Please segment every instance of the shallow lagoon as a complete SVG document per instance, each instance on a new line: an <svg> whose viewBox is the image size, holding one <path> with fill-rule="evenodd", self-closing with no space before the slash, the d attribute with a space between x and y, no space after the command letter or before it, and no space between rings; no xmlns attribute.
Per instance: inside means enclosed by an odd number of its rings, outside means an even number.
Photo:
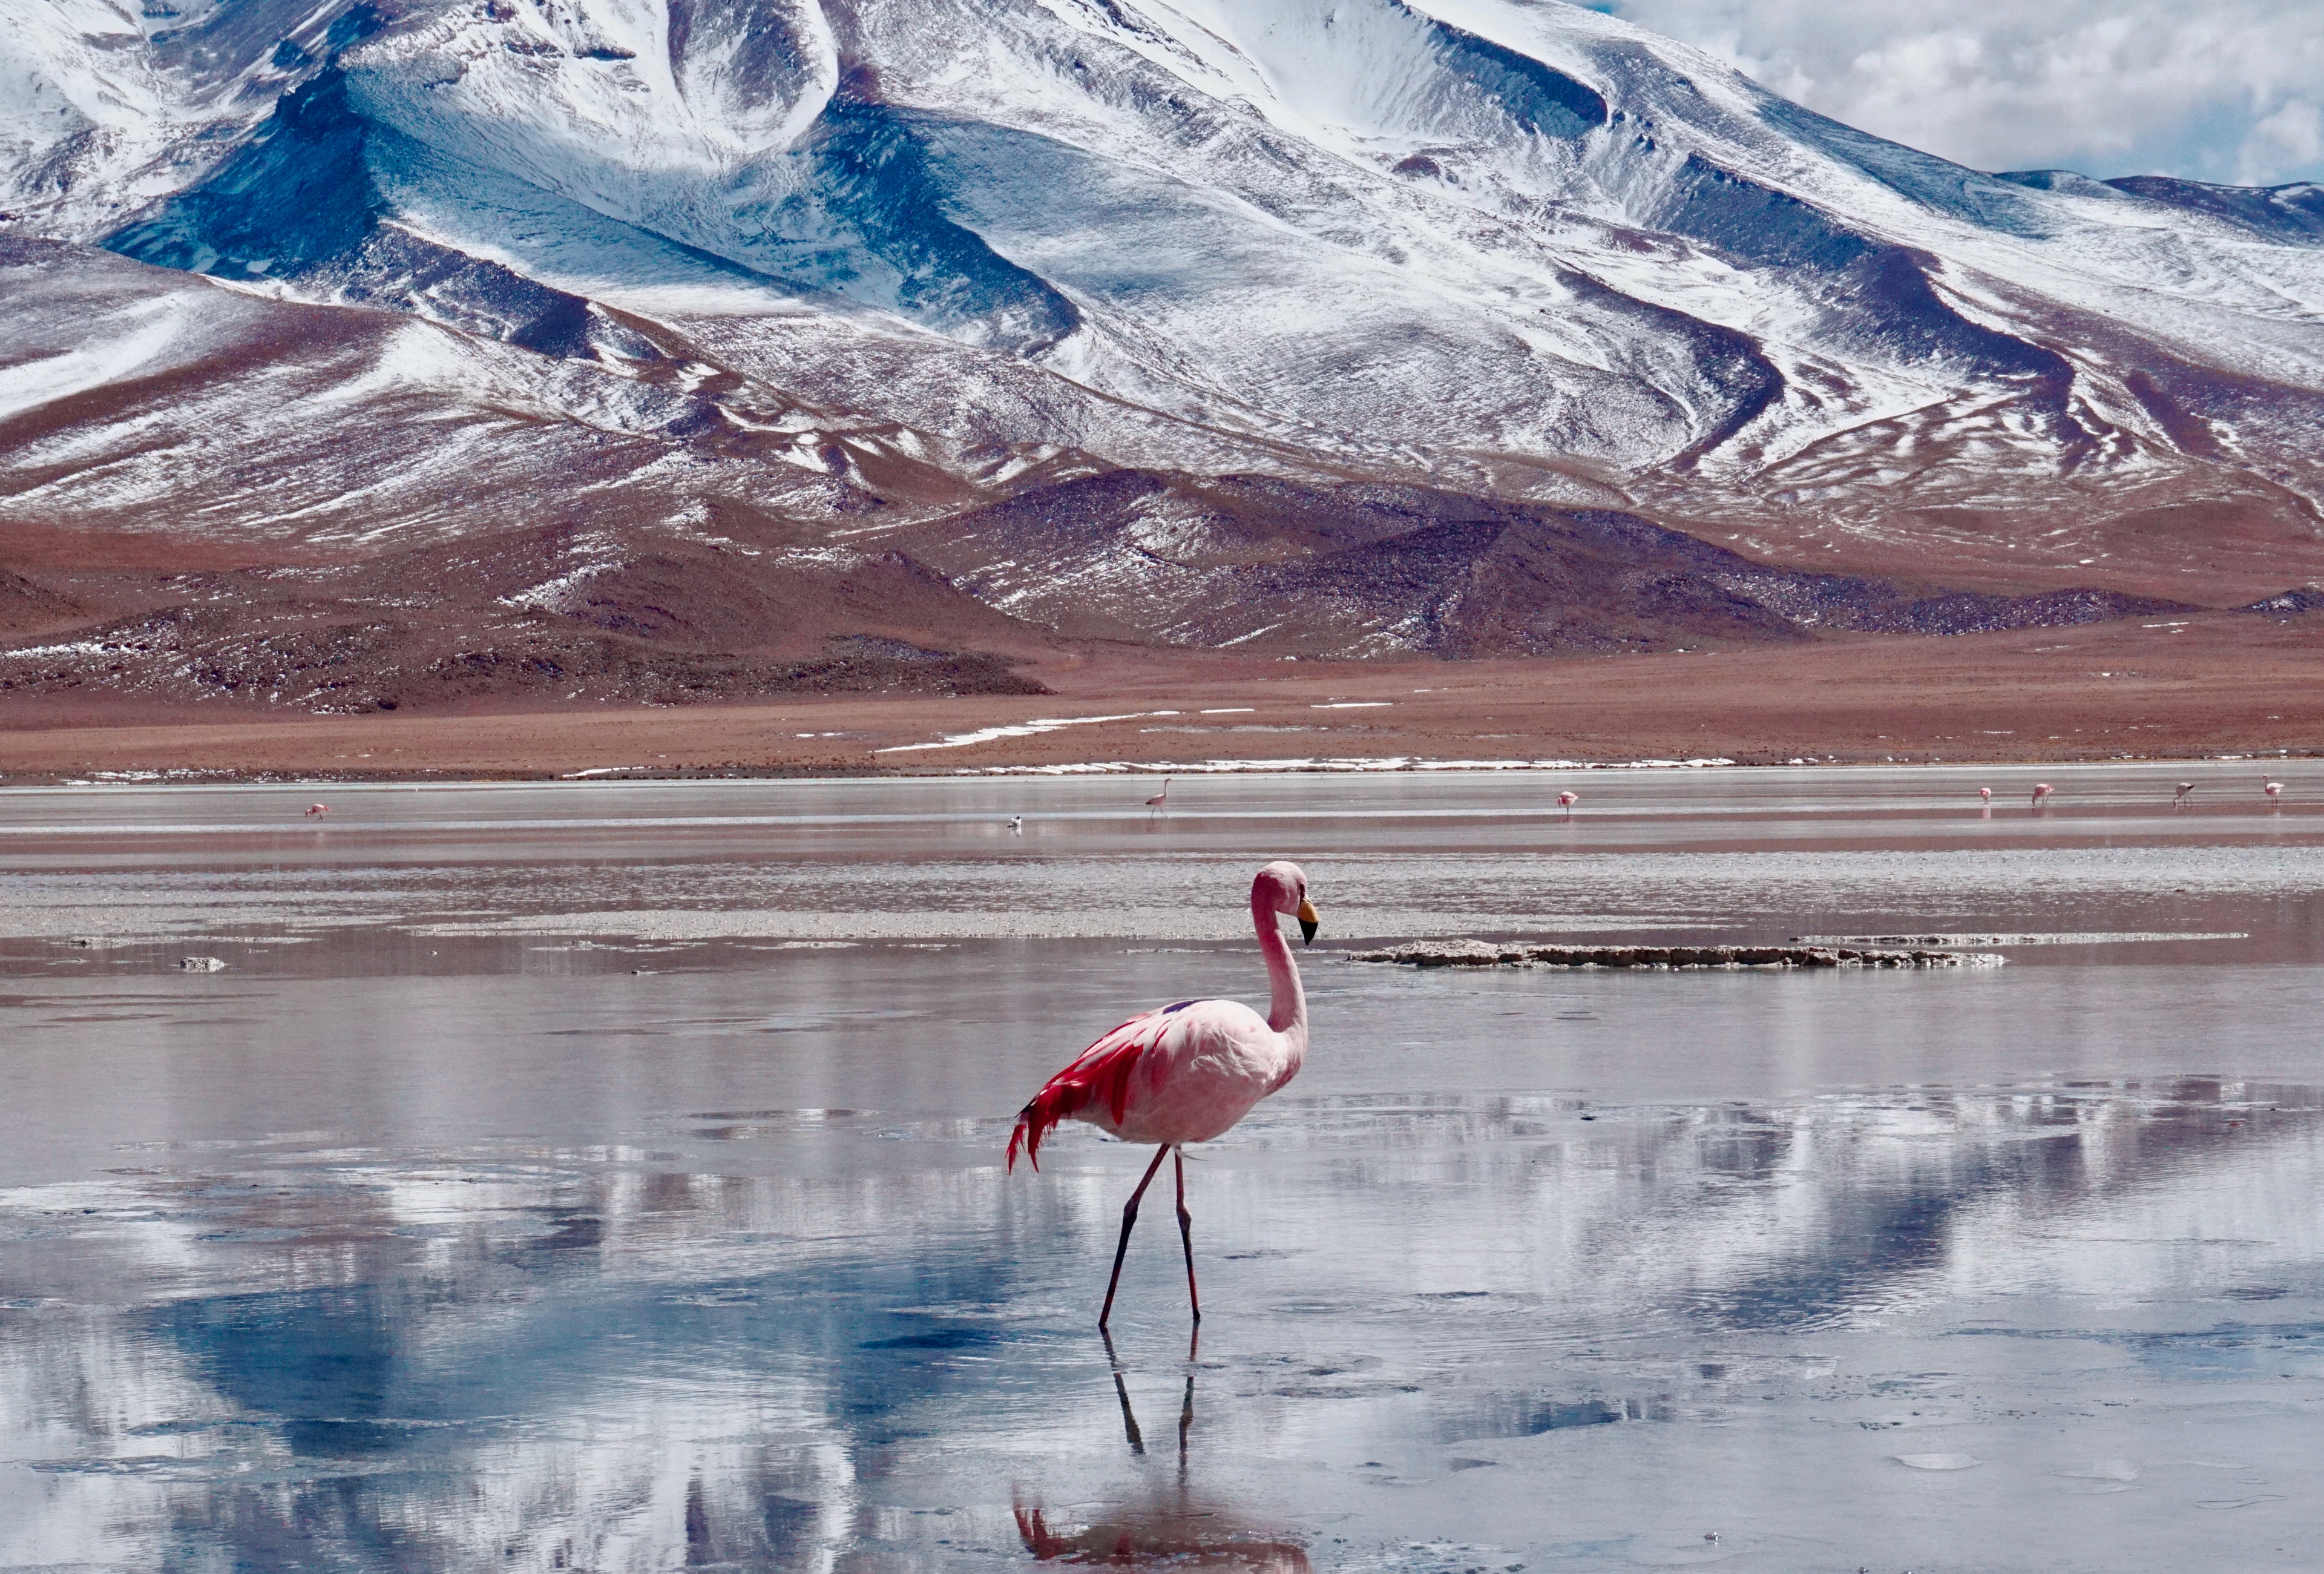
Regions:
<svg viewBox="0 0 2324 1574"><path fill-rule="evenodd" d="M1155 817L1134 780L324 789L332 813L307 823L313 789L0 792L0 1565L153 1568L996 1569L1057 1560L1265 1569L2312 1568L2324 1384L2324 772L2292 765L2272 811L2242 766L2061 768L2038 816L2017 771L1711 772L1185 780ZM1001 1169L1010 1112L1081 1044L1134 1008L1202 992L1264 993L1238 908L1251 866L1281 853L1306 864L1327 925L1306 961L1316 1047L1298 1082L1188 1164L1207 1319L1191 1353L1174 1237L1154 1209L1131 1254L1111 1356L1091 1325L1137 1153L1068 1127L1035 1175ZM2008 956L2005 968L1921 973L1413 972L1338 960L1360 941L1461 933L1740 940L1942 933Z"/></svg>

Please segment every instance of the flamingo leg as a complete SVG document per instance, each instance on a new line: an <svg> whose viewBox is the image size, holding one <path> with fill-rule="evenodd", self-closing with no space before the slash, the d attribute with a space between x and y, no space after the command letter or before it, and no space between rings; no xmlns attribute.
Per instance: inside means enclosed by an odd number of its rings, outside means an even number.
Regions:
<svg viewBox="0 0 2324 1574"><path fill-rule="evenodd" d="M1106 1329L1113 1303L1130 1233L1138 1217L1139 1206L1144 1193L1158 1171L1164 1159L1173 1150L1166 1146L1158 1149L1155 1159L1124 1208L1122 1226L1109 1287L1099 1322L1102 1333Z"/></svg>
<svg viewBox="0 0 2324 1574"><path fill-rule="evenodd" d="M1176 1212L1185 1255L1194 1322L1199 1326L1201 1314L1191 1243L1191 1216L1186 1205L1183 1158L1183 1153L1174 1147Z"/></svg>

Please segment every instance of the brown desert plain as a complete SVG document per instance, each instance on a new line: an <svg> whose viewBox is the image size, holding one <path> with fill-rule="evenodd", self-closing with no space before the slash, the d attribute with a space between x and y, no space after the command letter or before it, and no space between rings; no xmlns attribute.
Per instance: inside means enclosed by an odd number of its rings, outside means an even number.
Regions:
<svg viewBox="0 0 2324 1574"><path fill-rule="evenodd" d="M2324 631L2314 618L2213 613L1947 637L1865 637L1803 645L1522 661L1300 662L1140 650L1054 650L1019 667L1050 693L947 696L844 694L669 707L589 703L549 708L484 705L413 713L180 719L167 709L21 696L0 708L0 772L12 785L62 781L104 773L188 772L206 779L543 778L585 773L643 776L697 773L841 774L983 771L1110 763L1141 768L1231 762L1731 760L1739 764L2094 760L2324 752ZM1039 721L1074 723L937 748L948 737Z"/></svg>

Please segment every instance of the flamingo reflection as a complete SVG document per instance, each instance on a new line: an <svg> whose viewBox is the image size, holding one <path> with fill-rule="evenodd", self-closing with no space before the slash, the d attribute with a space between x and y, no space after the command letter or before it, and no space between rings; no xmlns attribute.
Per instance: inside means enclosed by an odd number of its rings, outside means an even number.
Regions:
<svg viewBox="0 0 2324 1574"><path fill-rule="evenodd" d="M1098 1522L1080 1523L1052 1519L1044 1505L1019 1501L1011 1506L1022 1543L1036 1560L1122 1567L1234 1570L1245 1574L1310 1574L1311 1565L1305 1547L1284 1532L1258 1531L1213 1508L1199 1506L1188 1494L1188 1441L1194 1417L1195 1366L1200 1337L1197 1329L1189 1349L1177 1432L1177 1479L1175 1490L1145 1502L1113 1505ZM1130 1451L1145 1458L1146 1445L1110 1335L1103 1337Z"/></svg>
<svg viewBox="0 0 2324 1574"><path fill-rule="evenodd" d="M1131 1511L1102 1523L1074 1527L1052 1525L1044 1508L1019 1506L1013 1511L1023 1543L1036 1560L1138 1568L1241 1570L1252 1574L1308 1574L1312 1567L1304 1547L1293 1541L1242 1539L1213 1513L1184 1508L1148 1513Z"/></svg>

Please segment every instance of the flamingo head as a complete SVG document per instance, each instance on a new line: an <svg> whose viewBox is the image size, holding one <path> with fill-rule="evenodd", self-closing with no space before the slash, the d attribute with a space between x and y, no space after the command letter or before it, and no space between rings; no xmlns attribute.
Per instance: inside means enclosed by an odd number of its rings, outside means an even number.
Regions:
<svg viewBox="0 0 2324 1574"><path fill-rule="evenodd" d="M1263 866L1255 878L1252 893L1253 909L1272 913L1296 917L1303 935L1303 943L1311 943L1320 925L1320 916L1307 895L1307 877L1296 865L1281 859Z"/></svg>

